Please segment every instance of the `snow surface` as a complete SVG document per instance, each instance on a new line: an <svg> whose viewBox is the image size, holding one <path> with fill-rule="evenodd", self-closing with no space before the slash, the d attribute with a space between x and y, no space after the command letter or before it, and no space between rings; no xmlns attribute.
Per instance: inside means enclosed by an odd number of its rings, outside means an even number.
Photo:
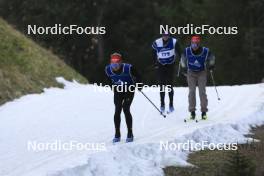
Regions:
<svg viewBox="0 0 264 176"><path fill-rule="evenodd" d="M260 125L264 123L264 84L218 87L222 101L218 101L213 87L208 87L209 110L208 121L184 123L183 119L188 116L187 107L188 88L175 88L175 113L169 115L164 119L140 93L136 93L131 109L133 117L133 123L135 142L128 144L124 143L126 132L125 121L122 117L122 143L115 145L111 144L114 130L113 119L114 107L113 100L113 93L95 92L95 85L84 85L66 81L62 78L58 78L58 81L65 84L65 89L55 88L45 89L43 94L31 94L7 103L0 107L0 176L86 176L94 175L103 176L131 175L136 176L148 176L163 175L162 167L173 165L187 165L188 151L160 150L160 141L168 141L176 143L192 140L199 142L206 140L213 143L222 142L246 142L245 134L249 133L250 126ZM27 141L52 142L57 140L67 142L72 140L84 143L105 143L106 151L36 151L28 150ZM145 92L159 106L159 92Z"/></svg>

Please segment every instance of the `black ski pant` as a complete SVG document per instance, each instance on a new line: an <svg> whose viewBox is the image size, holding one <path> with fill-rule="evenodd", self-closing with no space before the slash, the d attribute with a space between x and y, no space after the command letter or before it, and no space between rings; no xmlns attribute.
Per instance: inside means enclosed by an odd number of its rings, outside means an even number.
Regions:
<svg viewBox="0 0 264 176"><path fill-rule="evenodd" d="M130 112L130 107L132 103L134 96L134 92L116 92L115 90L114 95L114 99L115 109L114 120L115 128L116 132L115 137L120 137L120 132L121 114L122 109L125 115L125 118L127 126L128 132L127 136L130 137L133 135L132 132L132 116Z"/></svg>
<svg viewBox="0 0 264 176"><path fill-rule="evenodd" d="M159 66L157 70L158 78L160 89L160 96L161 106L165 106L165 100L164 102L165 96L165 88L167 85L169 98L170 101L169 105L172 106L173 106L173 97L174 95L173 84L175 69L175 65L174 63L172 64L163 65L159 64Z"/></svg>

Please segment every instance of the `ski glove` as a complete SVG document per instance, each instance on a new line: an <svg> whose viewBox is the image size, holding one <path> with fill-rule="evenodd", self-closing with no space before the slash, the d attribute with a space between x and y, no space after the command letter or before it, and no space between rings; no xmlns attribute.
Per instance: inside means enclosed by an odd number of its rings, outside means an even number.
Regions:
<svg viewBox="0 0 264 176"><path fill-rule="evenodd" d="M182 75L186 77L187 77L187 68L186 67L182 67L181 74Z"/></svg>
<svg viewBox="0 0 264 176"><path fill-rule="evenodd" d="M158 62L155 62L153 65L154 69L158 69L159 66Z"/></svg>
<svg viewBox="0 0 264 176"><path fill-rule="evenodd" d="M210 71L213 70L214 70L214 65L210 65L208 68Z"/></svg>
<svg viewBox="0 0 264 176"><path fill-rule="evenodd" d="M142 91L143 87L143 83L137 83L137 87L138 91Z"/></svg>

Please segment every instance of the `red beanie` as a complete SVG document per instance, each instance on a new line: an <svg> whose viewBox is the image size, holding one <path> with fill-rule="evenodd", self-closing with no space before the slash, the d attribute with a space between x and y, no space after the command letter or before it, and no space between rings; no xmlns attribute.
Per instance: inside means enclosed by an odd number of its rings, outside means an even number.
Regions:
<svg viewBox="0 0 264 176"><path fill-rule="evenodd" d="M122 57L121 54L117 53L113 53L112 55L111 53L111 57L110 62L113 63L120 63L122 61Z"/></svg>
<svg viewBox="0 0 264 176"><path fill-rule="evenodd" d="M201 37L197 35L193 36L192 35L191 42L194 43L200 43L201 39Z"/></svg>

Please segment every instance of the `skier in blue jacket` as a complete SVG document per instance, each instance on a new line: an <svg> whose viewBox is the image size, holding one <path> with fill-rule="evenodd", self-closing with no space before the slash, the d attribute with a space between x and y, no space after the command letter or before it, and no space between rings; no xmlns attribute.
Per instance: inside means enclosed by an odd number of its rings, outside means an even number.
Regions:
<svg viewBox="0 0 264 176"><path fill-rule="evenodd" d="M121 54L117 53L113 53L110 60L110 64L106 66L105 71L106 74L110 84L114 93L115 114L114 115L115 135L113 139L113 143L118 142L120 141L121 137L120 129L121 117L121 111L123 110L124 113L128 131L127 134L126 142L132 142L134 138L133 134L132 125L132 116L130 111L130 107L132 103L134 97L135 85L136 83L140 83L142 82L141 77L136 70L132 65L127 63L123 63ZM138 88L141 92L142 87L138 87Z"/></svg>
<svg viewBox="0 0 264 176"><path fill-rule="evenodd" d="M174 110L173 99L174 93L173 86L173 82L175 70L175 63L176 57L180 57L181 51L179 43L177 39L172 37L167 33L163 33L161 38L159 38L154 41L152 45L153 51L153 58L155 67L157 71L158 80L160 88L160 109L163 114L165 111L165 87L169 88L168 89L169 99L169 112L173 112Z"/></svg>
<svg viewBox="0 0 264 176"><path fill-rule="evenodd" d="M188 98L189 104L189 110L191 114L190 119L194 120L196 116L196 86L198 85L200 99L201 111L202 112L201 117L203 120L207 119L207 114L206 114L208 110L207 105L208 107L208 101L206 93L207 75L207 70L212 70L214 69L215 61L215 57L212 53L207 47L203 47L201 44L201 37L197 35L193 35L191 39L191 44L190 46L185 48L184 52L181 57L181 66L186 73L187 71L187 79L189 90L189 94Z"/></svg>

